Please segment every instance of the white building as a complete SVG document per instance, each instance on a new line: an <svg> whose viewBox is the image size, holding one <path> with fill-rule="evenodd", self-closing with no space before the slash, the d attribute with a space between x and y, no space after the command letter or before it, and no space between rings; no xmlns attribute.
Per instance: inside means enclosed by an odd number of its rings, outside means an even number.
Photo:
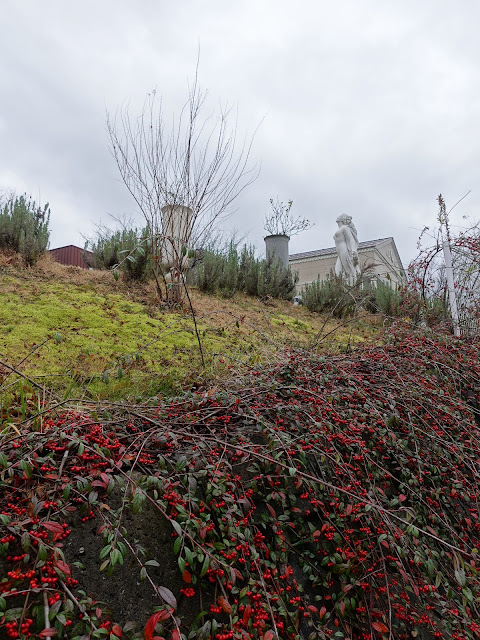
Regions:
<svg viewBox="0 0 480 640"><path fill-rule="evenodd" d="M367 269L372 276L385 282L389 282L394 286L405 282L405 272L396 247L393 237L361 242L358 247L359 262L362 272ZM323 281L334 271L337 258L337 253L335 247L325 249L289 255L289 263L292 273L297 272L299 277L296 290L300 291L305 285L316 281L319 277Z"/></svg>

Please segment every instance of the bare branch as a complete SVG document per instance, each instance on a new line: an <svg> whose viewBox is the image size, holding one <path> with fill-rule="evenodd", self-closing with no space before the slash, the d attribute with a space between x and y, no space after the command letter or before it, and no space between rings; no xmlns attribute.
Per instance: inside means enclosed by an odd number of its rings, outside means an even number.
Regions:
<svg viewBox="0 0 480 640"><path fill-rule="evenodd" d="M237 115L228 107L209 113L205 112L206 92L201 90L198 83L198 60L194 77L188 92L188 98L178 116L172 120L172 126L168 128L162 108L162 103L155 90L146 97L141 114L137 118L131 115L128 103L113 115L107 113L107 130L110 142L110 149L124 183L145 219L152 239L152 248L157 278L167 271L184 272L189 265L183 248L195 248L205 242L218 222L232 213L231 205L241 192L257 178L258 169L249 163L253 138L239 142L237 135ZM177 278L177 284L181 287L181 278Z"/></svg>
<svg viewBox="0 0 480 640"><path fill-rule="evenodd" d="M293 201L289 200L286 206L277 196L276 200L270 199L270 203L272 208L272 213L265 216L264 223L265 230L271 235L285 235L290 237L299 233L312 227L313 223L301 216L293 218L291 212Z"/></svg>

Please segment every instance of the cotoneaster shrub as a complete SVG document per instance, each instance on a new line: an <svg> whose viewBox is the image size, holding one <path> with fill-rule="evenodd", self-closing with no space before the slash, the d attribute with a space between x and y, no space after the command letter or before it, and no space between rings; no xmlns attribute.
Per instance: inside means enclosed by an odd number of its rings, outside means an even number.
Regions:
<svg viewBox="0 0 480 640"><path fill-rule="evenodd" d="M291 351L276 365L253 371L229 390L191 393L157 408L112 406L106 415L54 411L3 435L0 459L0 508L2 561L0 630L6 637L125 638L251 639L342 638L354 640L423 638L474 639L479 638L480 460L479 430L480 362L478 343L395 325L377 343L337 357ZM97 566L112 582L124 562L149 584L158 609L141 613L133 623L108 613L113 603L99 603L89 588L89 577L74 565L65 545L74 528L95 527L102 539ZM143 513L146 530L154 526L158 537L163 521L171 538L170 552L157 556L154 547L142 547L130 528ZM199 618L193 619L186 614L187 603L197 603Z"/></svg>

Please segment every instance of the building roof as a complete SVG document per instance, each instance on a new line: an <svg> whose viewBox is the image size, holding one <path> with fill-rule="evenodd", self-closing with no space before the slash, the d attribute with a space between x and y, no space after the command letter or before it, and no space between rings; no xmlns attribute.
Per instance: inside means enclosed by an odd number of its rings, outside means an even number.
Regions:
<svg viewBox="0 0 480 640"><path fill-rule="evenodd" d="M319 257L326 256L330 254L336 254L336 248L334 247L329 248L306 252L294 254L289 255L289 262L294 261L299 261L307 259ZM360 242L358 248L359 250L372 248L378 246L378 245L390 240L394 243L393 237L386 238L378 239L368 241Z"/></svg>
<svg viewBox="0 0 480 640"><path fill-rule="evenodd" d="M54 249L49 249L49 251L57 251L63 249L72 248L77 249L81 251L84 251L84 249L75 245L71 244L67 245L65 245L60 247L52 248Z"/></svg>

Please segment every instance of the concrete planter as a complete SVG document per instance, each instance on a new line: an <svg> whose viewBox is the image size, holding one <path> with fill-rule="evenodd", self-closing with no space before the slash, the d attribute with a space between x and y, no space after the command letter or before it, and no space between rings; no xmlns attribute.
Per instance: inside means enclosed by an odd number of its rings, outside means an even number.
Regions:
<svg viewBox="0 0 480 640"><path fill-rule="evenodd" d="M266 246L266 253L267 257L274 256L278 259L285 268L288 268L289 260L289 243L290 237L286 235L269 235L264 238Z"/></svg>

